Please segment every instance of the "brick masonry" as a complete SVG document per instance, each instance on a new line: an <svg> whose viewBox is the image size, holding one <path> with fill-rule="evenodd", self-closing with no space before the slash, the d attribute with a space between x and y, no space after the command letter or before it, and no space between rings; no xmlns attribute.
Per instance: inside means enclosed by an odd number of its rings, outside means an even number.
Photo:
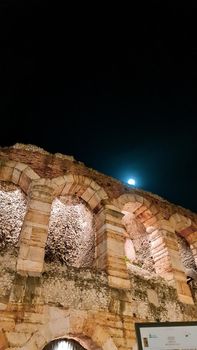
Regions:
<svg viewBox="0 0 197 350"><path fill-rule="evenodd" d="M185 260L189 262L195 272L197 257L197 215L183 208L177 207L156 195L135 189L129 189L118 181L90 169L70 156L52 155L35 146L16 145L13 147L0 149L0 194L2 199L0 207L0 235L1 239L0 264L0 350L41 350L51 341L58 338L71 338L77 340L85 349L124 350L135 349L136 345L134 326L135 322L197 320L197 292L195 281L189 287L186 280ZM61 226L61 215L55 225L50 226L51 212L55 213L53 203L61 198L68 198L72 201L78 200L80 205L84 205L94 224L88 235L89 240L94 240L91 244L79 239L81 250L77 245L77 236L80 232L76 221L73 229L67 232L69 240L65 249L72 257L72 249L78 249L81 261L84 261L82 255L88 253L88 248L83 252L84 247L94 247L91 263L86 264L68 263L68 259L45 259L45 246L51 242L47 239L51 230L57 235ZM133 242L133 255L135 259L125 256L125 240ZM147 254L141 254L138 242L134 241L134 236L147 250ZM142 256L148 263L141 264ZM136 224L135 228L130 220L135 220ZM71 215L68 220L75 221ZM73 231L73 248L71 237ZM82 220L83 225L87 224Z"/></svg>

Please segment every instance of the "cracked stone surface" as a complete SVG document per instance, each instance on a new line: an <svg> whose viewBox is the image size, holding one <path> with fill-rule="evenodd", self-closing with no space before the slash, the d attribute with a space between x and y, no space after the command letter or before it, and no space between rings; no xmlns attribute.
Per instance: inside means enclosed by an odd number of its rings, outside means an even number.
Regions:
<svg viewBox="0 0 197 350"><path fill-rule="evenodd" d="M45 260L49 262L55 261L59 261L69 266L80 267L91 267L94 259L94 247L95 233L93 221L93 216L88 208L76 198L71 198L69 196L57 198L53 201L51 213L48 238L46 246Z"/></svg>
<svg viewBox="0 0 197 350"><path fill-rule="evenodd" d="M25 194L18 187L13 184L6 182L0 182L0 250L4 250L10 247L16 246L18 241L22 225L26 211L27 203Z"/></svg>

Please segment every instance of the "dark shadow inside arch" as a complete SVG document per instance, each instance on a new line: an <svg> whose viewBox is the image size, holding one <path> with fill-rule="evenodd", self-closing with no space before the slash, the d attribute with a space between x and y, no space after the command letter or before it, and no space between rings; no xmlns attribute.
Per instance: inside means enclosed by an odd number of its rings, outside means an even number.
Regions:
<svg viewBox="0 0 197 350"><path fill-rule="evenodd" d="M85 348L80 345L77 341L70 339L60 339L52 341L43 348L43 350L85 350Z"/></svg>

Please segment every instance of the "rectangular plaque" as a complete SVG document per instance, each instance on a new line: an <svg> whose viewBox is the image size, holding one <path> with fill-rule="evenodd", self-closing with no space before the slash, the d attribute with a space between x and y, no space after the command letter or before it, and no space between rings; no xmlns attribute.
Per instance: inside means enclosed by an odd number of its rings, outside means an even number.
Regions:
<svg viewBox="0 0 197 350"><path fill-rule="evenodd" d="M172 322L150 323L137 323L135 324L138 346L139 350L197 350L197 321L195 322Z"/></svg>

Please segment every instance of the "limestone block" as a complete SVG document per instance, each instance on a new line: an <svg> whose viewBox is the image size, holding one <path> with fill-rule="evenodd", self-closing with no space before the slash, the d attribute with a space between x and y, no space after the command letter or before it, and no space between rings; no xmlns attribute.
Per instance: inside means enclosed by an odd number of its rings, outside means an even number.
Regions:
<svg viewBox="0 0 197 350"><path fill-rule="evenodd" d="M48 203L52 203L53 197L53 188L46 186L43 185L43 186L40 185L35 183L34 185L30 187L30 191L29 195L31 199L39 200L39 201Z"/></svg>
<svg viewBox="0 0 197 350"><path fill-rule="evenodd" d="M0 180L5 181L10 181L12 177L13 169L13 168L5 166L1 166L0 169Z"/></svg>
<svg viewBox="0 0 197 350"><path fill-rule="evenodd" d="M20 177L19 179L19 183L18 183L22 190L26 193L27 193L31 183L31 178L28 177L25 172L22 172Z"/></svg>
<svg viewBox="0 0 197 350"><path fill-rule="evenodd" d="M32 222L37 223L44 225L47 225L49 222L49 214L47 214L40 212L36 210L29 209L26 215L25 220Z"/></svg>
<svg viewBox="0 0 197 350"><path fill-rule="evenodd" d="M44 259L44 253L45 255L44 248L42 248L34 246L30 246L28 251L27 260L29 260L33 262L38 262L43 263Z"/></svg>
<svg viewBox="0 0 197 350"><path fill-rule="evenodd" d="M101 231L102 230L108 230L116 233L120 235L123 235L125 231L124 228L119 226L115 224L105 223L102 227L98 232L99 234Z"/></svg>
<svg viewBox="0 0 197 350"><path fill-rule="evenodd" d="M124 301L124 303L122 300L121 305L122 315L126 316L130 316L131 318L132 312L132 308L133 310L132 305L132 303ZM130 331L127 332L130 333ZM125 331L126 333L126 330Z"/></svg>
<svg viewBox="0 0 197 350"><path fill-rule="evenodd" d="M174 228L170 223L168 220L159 220L158 223L158 228L161 230L168 231L166 232L174 233Z"/></svg>
<svg viewBox="0 0 197 350"><path fill-rule="evenodd" d="M23 173L33 181L34 180L39 180L40 178L40 176L29 167L27 168L24 170L23 169Z"/></svg>
<svg viewBox="0 0 197 350"><path fill-rule="evenodd" d="M97 193L100 198L104 200L108 198L108 196L106 192L101 188L98 190L97 189Z"/></svg>
<svg viewBox="0 0 197 350"><path fill-rule="evenodd" d="M81 197L84 201L89 202L89 201L93 196L95 193L95 191L89 187L88 187L84 193L83 193Z"/></svg>
<svg viewBox="0 0 197 350"><path fill-rule="evenodd" d="M159 307L159 302L157 293L152 289L148 289L147 292L147 294L149 302L153 304L157 307Z"/></svg>
<svg viewBox="0 0 197 350"><path fill-rule="evenodd" d="M107 271L110 276L121 277L119 278L127 279L128 277L128 273L127 269L121 269L123 270L119 269L121 268L113 269L110 267L108 267Z"/></svg>
<svg viewBox="0 0 197 350"><path fill-rule="evenodd" d="M82 185L77 183L73 183L71 187L70 188L69 193L74 195L78 194L79 191L80 193L82 186Z"/></svg>
<svg viewBox="0 0 197 350"><path fill-rule="evenodd" d="M184 271L184 269L181 259L182 258L178 255L174 255L176 254L172 255L171 253L170 260L173 268L177 270Z"/></svg>
<svg viewBox="0 0 197 350"><path fill-rule="evenodd" d="M48 232L47 227L45 228L41 228L38 226L39 227L34 226L36 227L32 227L32 230L31 239L34 243L34 245L36 245L40 247L43 247L44 249L46 241ZM31 244L31 242L28 243Z"/></svg>
<svg viewBox="0 0 197 350"><path fill-rule="evenodd" d="M112 224L116 225L116 224L120 226L121 227L123 227L122 220L122 216L115 216L110 213L111 212L106 212L105 217L105 221Z"/></svg>
<svg viewBox="0 0 197 350"><path fill-rule="evenodd" d="M34 210L38 210L37 211L45 213L50 214L51 210L51 203L41 202L42 201L32 199L29 203L29 208Z"/></svg>
<svg viewBox="0 0 197 350"><path fill-rule="evenodd" d="M74 175L70 173L64 176L64 178L66 183L72 182L73 184L74 180Z"/></svg>
<svg viewBox="0 0 197 350"><path fill-rule="evenodd" d="M119 289L129 289L131 288L130 281L127 279L120 278L115 276L110 276L109 274L108 279L109 286Z"/></svg>
<svg viewBox="0 0 197 350"><path fill-rule="evenodd" d="M65 186L65 177L61 176L57 177L52 180L52 183L56 184L58 187L62 188L62 186Z"/></svg>
<svg viewBox="0 0 197 350"><path fill-rule="evenodd" d="M100 203L100 198L97 193L94 193L94 194L88 202L88 203L90 206L92 210Z"/></svg>
<svg viewBox="0 0 197 350"><path fill-rule="evenodd" d="M17 163L15 167L17 169L22 172L23 171L28 167L28 165L23 163Z"/></svg>
<svg viewBox="0 0 197 350"><path fill-rule="evenodd" d="M21 175L21 171L15 168L14 168L12 176L12 179L11 179L13 183L18 184L19 182L20 177Z"/></svg>
<svg viewBox="0 0 197 350"><path fill-rule="evenodd" d="M91 187L90 183L91 184L92 183L92 179L88 178L89 177L84 177L84 183L83 181L84 185L88 186L86 187L90 186Z"/></svg>
<svg viewBox="0 0 197 350"><path fill-rule="evenodd" d="M40 276L41 272L42 274L43 266L43 262L36 261L24 260L20 258L18 258L17 265L17 271L20 275L24 276L28 276L26 275L37 277L35 276Z"/></svg>
<svg viewBox="0 0 197 350"><path fill-rule="evenodd" d="M124 254L124 245L120 242L116 241L116 240L111 238L107 238L107 250L109 255L122 256L123 258Z"/></svg>
<svg viewBox="0 0 197 350"><path fill-rule="evenodd" d="M90 185L91 188L96 191L98 191L102 188L94 181L92 181Z"/></svg>

